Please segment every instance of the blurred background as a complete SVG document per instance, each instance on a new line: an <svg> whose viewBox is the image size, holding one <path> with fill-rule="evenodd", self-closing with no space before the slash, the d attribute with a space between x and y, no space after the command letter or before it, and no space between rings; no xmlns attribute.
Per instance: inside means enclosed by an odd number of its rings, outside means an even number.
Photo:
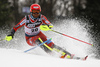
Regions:
<svg viewBox="0 0 100 67"><path fill-rule="evenodd" d="M90 37L95 39L93 39L93 40L95 44L96 44L98 45L94 48L98 48L97 47L99 48L97 49L99 54L98 56L100 59L100 47L99 49L100 45L100 0L0 0L0 36L2 40L3 36L5 37L8 32L6 31L11 31L12 30L8 30L10 29L15 25L26 15L30 14L30 11L29 10L31 5L35 3L36 3L40 4L42 11L41 13L46 16L51 23L53 23L58 24L54 22L54 21L58 20L61 25L62 21L60 23L60 20L64 20L65 19L68 21L63 21L65 22L69 21L67 19L69 18L71 19L76 18L84 20L82 23L82 24L85 23L83 24L90 22L88 23L94 27L91 27L91 30L93 31L88 31L89 33L93 35L93 36ZM5 35L1 35L3 34L5 33L6 34ZM78 23L79 21L81 25L81 23L79 20ZM86 25L83 26L87 27ZM5 28L3 27L8 26ZM66 23L65 23L66 25L68 24ZM81 34L80 37L82 37ZM89 25L88 28L90 27ZM84 39L86 38L85 36ZM9 29L7 28L9 27ZM3 31L4 29L5 31Z"/></svg>
<svg viewBox="0 0 100 67"><path fill-rule="evenodd" d="M79 17L83 18L83 17L87 19L92 23L96 26L95 27L94 29L98 29L100 32L100 12L99 14L100 10L100 0L0 0L0 27L1 27L5 24L10 25L8 26L13 26L19 22L24 16L30 13L29 8L30 10L30 5L34 3L36 3L40 4L41 8L42 8L42 12L41 13L45 15L48 19L52 20L56 18L60 18L61 19L71 17L71 18L75 17Z"/></svg>

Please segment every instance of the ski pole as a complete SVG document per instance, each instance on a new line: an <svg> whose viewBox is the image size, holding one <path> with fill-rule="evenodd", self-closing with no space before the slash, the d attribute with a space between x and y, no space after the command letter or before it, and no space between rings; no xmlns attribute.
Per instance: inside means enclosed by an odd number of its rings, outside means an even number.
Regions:
<svg viewBox="0 0 100 67"><path fill-rule="evenodd" d="M53 49L44 43L43 45L49 49L49 50L53 51ZM38 39L43 43L43 40L42 42L41 38Z"/></svg>
<svg viewBox="0 0 100 67"><path fill-rule="evenodd" d="M50 51L54 51L53 50L58 52L62 54L63 55L67 54L66 53L56 48L52 48L48 46L48 45L44 43L43 45L49 49ZM42 42L41 38L38 39L43 43L43 40Z"/></svg>
<svg viewBox="0 0 100 67"><path fill-rule="evenodd" d="M54 30L50 29L49 30L62 35L73 39L84 43L92 46L94 45L87 42L81 40L68 35L64 34Z"/></svg>
<svg viewBox="0 0 100 67"><path fill-rule="evenodd" d="M25 53L31 50L36 48L37 47L42 45L51 40L53 38L51 38L38 45L25 51L24 50Z"/></svg>
<svg viewBox="0 0 100 67"><path fill-rule="evenodd" d="M7 40L5 39L1 39L0 41Z"/></svg>

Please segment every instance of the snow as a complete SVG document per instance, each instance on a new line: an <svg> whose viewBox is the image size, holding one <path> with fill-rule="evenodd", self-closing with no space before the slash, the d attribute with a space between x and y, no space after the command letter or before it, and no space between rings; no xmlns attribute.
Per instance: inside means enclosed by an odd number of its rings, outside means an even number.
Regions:
<svg viewBox="0 0 100 67"><path fill-rule="evenodd" d="M23 28L22 28L20 29L16 32L14 39L9 42L5 41L0 42L0 67L95 67L93 66L98 67L100 67L100 60L96 59L95 58L100 55L98 55L97 47L94 46L94 47L91 46L80 42L67 37L65 37L59 34L55 33L51 31L43 31L43 32L48 38L52 38L52 41L57 45L61 47L72 54L75 54L76 56L83 57L87 55L89 55L88 59L85 61L70 59L64 59L58 58L58 54L57 53L53 55L52 56L48 54L38 47L37 48L26 53L24 53L24 51L33 47L30 46L26 43L24 33L25 35ZM52 24L54 25L53 30L55 30L62 33L66 34L79 39L90 43L95 45L96 43L96 42L89 32L90 31L91 31L90 27L92 26L87 24L89 23L86 23L82 21L73 19L72 20L68 19L70 20L59 20L54 22L59 24ZM8 36L9 30L10 29L6 29L4 30L0 30L0 34L3 34L0 36L2 40L7 34Z"/></svg>
<svg viewBox="0 0 100 67"><path fill-rule="evenodd" d="M44 56L32 54L25 53L22 51L21 50L9 49L0 48L0 67L95 67L93 66L98 67L100 67L100 60L92 59L89 58L85 61L80 60L66 59L55 58L50 56Z"/></svg>

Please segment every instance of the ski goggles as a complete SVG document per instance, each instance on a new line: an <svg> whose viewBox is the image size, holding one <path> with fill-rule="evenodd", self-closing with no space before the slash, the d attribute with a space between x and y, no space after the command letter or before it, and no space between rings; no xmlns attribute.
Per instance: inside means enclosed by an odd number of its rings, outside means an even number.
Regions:
<svg viewBox="0 0 100 67"><path fill-rule="evenodd" d="M38 10L33 10L32 13L35 14L39 14L41 12Z"/></svg>

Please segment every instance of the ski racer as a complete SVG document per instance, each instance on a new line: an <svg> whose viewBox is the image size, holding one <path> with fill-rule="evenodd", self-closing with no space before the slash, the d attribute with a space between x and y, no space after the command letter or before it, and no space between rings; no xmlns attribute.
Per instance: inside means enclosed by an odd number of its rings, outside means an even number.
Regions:
<svg viewBox="0 0 100 67"><path fill-rule="evenodd" d="M43 29L47 29L44 27L50 28L50 30L53 26L50 22L49 20L48 22L48 20L45 16L41 14L41 8L39 4L32 4L30 7L30 15L25 16L18 24L14 26L11 32L12 33L6 36L6 40L9 41L13 38L16 31L23 26L24 26L25 30L25 36L27 44L31 45L29 46L34 46L40 44L42 39L43 42L47 40L47 37L41 32L40 27L42 24ZM55 49L63 51L65 54L60 57L62 58L66 58L64 57L70 58L74 58L81 59L78 57L76 57L71 54L60 47L56 45L51 41L50 41L45 44L51 48L55 48ZM45 46L43 45L39 46L47 52L47 53L51 52L53 51L51 51Z"/></svg>

